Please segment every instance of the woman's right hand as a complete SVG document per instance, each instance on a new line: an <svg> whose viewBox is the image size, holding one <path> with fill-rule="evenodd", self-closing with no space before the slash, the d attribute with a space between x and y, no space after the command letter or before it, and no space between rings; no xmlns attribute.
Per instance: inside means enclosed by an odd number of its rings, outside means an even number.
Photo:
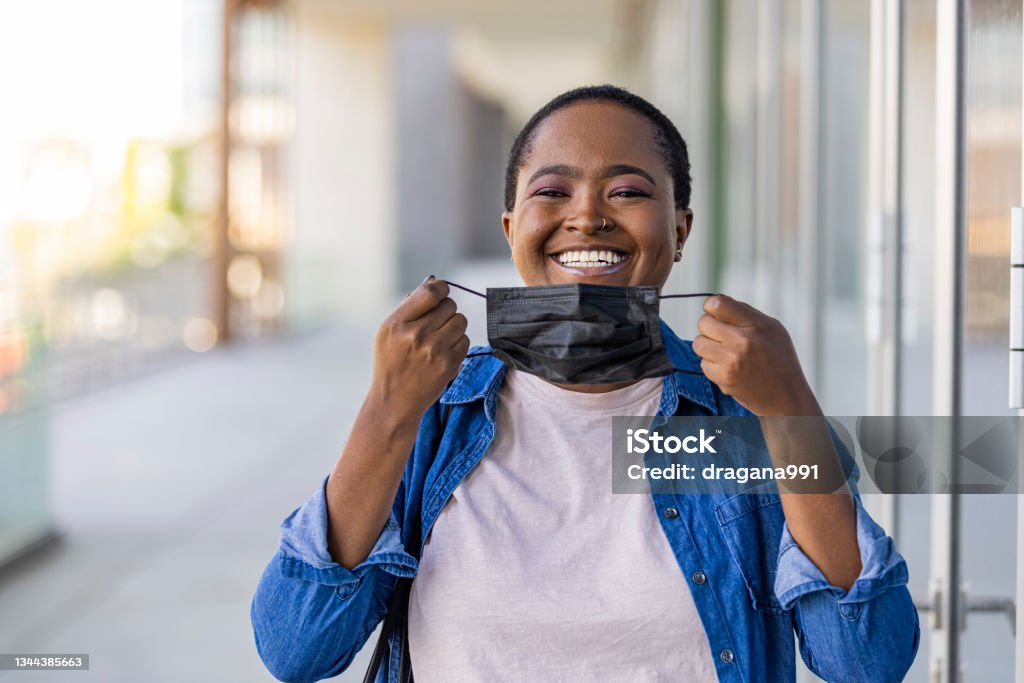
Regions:
<svg viewBox="0 0 1024 683"><path fill-rule="evenodd" d="M469 347L466 318L458 313L454 301L448 298L449 286L431 276L405 298L384 321L376 334L371 387L355 420L344 448L327 483L326 494L328 513L328 550L335 562L351 569L367 558L386 523L424 414L439 397L448 382L456 376Z"/></svg>
<svg viewBox="0 0 1024 683"><path fill-rule="evenodd" d="M470 346L469 338L465 334L468 324L465 316L457 312L457 305L450 297L447 283L430 276L408 295L382 323L375 336L371 393L399 415L418 421L430 406L440 397L446 386L457 374Z"/></svg>

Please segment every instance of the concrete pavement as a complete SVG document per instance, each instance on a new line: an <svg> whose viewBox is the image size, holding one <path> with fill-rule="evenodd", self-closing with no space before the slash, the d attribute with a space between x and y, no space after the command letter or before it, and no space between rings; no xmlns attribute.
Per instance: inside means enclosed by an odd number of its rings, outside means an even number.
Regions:
<svg viewBox="0 0 1024 683"><path fill-rule="evenodd" d="M206 681L273 681L255 653L248 608L260 574L276 548L279 522L310 495L336 459L369 378L373 329L348 329L212 352L155 374L56 405L51 418L52 501L63 542L18 568L0 584L0 652L89 653L92 660L89 672L0 672L0 681L95 681L104 683ZM349 673L337 680L361 680L366 652Z"/></svg>

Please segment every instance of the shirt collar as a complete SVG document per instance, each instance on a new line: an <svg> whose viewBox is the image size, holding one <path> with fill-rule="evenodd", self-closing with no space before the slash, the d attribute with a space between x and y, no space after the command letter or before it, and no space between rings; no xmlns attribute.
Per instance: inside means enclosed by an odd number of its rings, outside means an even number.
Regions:
<svg viewBox="0 0 1024 683"><path fill-rule="evenodd" d="M714 415L718 412L711 383L700 369L701 358L692 350L692 341L680 339L664 320L660 320L660 327L662 341L673 367L677 370L684 370L689 372L674 372L665 379L670 385L674 385L675 393L684 397L708 409ZM675 414L674 406L671 411L666 411L666 414Z"/></svg>
<svg viewBox="0 0 1024 683"><path fill-rule="evenodd" d="M459 374L442 395L440 400L442 404L463 404L486 398L485 409L489 415L493 414L497 391L503 381L506 365L492 355L490 346L472 347ZM662 401L662 407L664 414L674 414L680 395L710 410L712 414L718 414L710 381L702 374L696 375L685 372L674 372L665 378L666 391ZM660 329L663 344L673 367L677 370L700 372L700 358L692 351L692 342L680 339L662 319Z"/></svg>

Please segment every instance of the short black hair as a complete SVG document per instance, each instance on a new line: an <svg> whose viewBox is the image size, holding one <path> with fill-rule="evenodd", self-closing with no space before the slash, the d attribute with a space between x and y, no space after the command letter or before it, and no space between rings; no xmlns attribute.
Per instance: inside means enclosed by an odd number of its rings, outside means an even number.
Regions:
<svg viewBox="0 0 1024 683"><path fill-rule="evenodd" d="M645 99L620 87L606 84L580 87L561 94L547 103L531 117L517 136L510 150L505 178L505 209L510 211L514 209L519 169L530 152L534 132L539 125L552 114L573 104L588 101L610 102L626 107L648 119L654 128L654 140L664 159L673 180L675 204L677 208L688 208L691 197L690 165L686 143L676 127L667 116Z"/></svg>

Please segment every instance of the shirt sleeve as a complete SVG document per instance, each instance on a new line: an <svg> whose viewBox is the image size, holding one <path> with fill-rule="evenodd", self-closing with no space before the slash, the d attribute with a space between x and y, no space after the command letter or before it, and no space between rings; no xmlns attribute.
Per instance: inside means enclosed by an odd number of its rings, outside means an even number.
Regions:
<svg viewBox="0 0 1024 683"><path fill-rule="evenodd" d="M305 504L291 513L281 524L280 554L288 567L287 574L306 580L336 586L349 586L358 581L368 567L377 566L388 573L398 577L410 578L415 576L418 568L418 561L405 550L401 537L401 528L393 510L383 530L366 560L350 570L334 562L329 553L327 545L327 534L328 530L326 494L327 477L323 483Z"/></svg>
<svg viewBox="0 0 1024 683"><path fill-rule="evenodd" d="M290 514L282 523L279 549L262 575L252 602L251 615L257 649L268 670L281 681L317 681L337 675L347 668L385 614L398 577L414 577L418 568L417 560L406 551L401 538L401 527L393 511L368 557L356 567L349 569L333 561L327 549L326 479L308 501Z"/></svg>
<svg viewBox="0 0 1024 683"><path fill-rule="evenodd" d="M793 538L786 523L783 527L775 585L775 592L783 608L792 611L802 657L809 668L821 678L838 683L871 680L879 683L901 681L913 662L919 646L920 636L919 617L907 587L908 572L905 560L898 552L893 541L865 510L859 496L855 493L857 537L862 567L861 572L849 590L830 584L822 572L806 555Z"/></svg>
<svg viewBox="0 0 1024 683"><path fill-rule="evenodd" d="M865 510L859 496L855 496L857 532L862 568L861 573L848 591L830 584L822 572L804 553L791 535L787 522L783 525L775 587L776 594L784 609L790 609L796 600L802 596L815 591L828 591L840 605L848 605L867 602L894 586L905 586L908 581L908 570L904 559L898 552L893 541Z"/></svg>
<svg viewBox="0 0 1024 683"><path fill-rule="evenodd" d="M896 549L893 541L864 509L857 488L859 468L843 442L829 424L830 437L848 476L847 481L856 505L857 537L862 566L861 573L849 590L830 584L822 572L805 554L792 536L787 523L783 523L777 560L774 590L782 608L790 612L797 635L801 657L813 673L831 683L885 683L902 681L917 654L920 638L919 617L907 587L908 573L906 562ZM728 395L720 395L721 414L744 416L753 414Z"/></svg>
<svg viewBox="0 0 1024 683"><path fill-rule="evenodd" d="M837 683L871 680L878 683L902 681L916 656L920 639L919 617L908 589L908 569L894 542L866 511L857 488L859 468L845 445L830 425L829 432L839 458L848 474L847 481L855 503L856 535L861 562L861 571L849 590L831 584L795 541L786 522L782 528L774 589L781 606L792 613L801 655L808 667L821 678Z"/></svg>

